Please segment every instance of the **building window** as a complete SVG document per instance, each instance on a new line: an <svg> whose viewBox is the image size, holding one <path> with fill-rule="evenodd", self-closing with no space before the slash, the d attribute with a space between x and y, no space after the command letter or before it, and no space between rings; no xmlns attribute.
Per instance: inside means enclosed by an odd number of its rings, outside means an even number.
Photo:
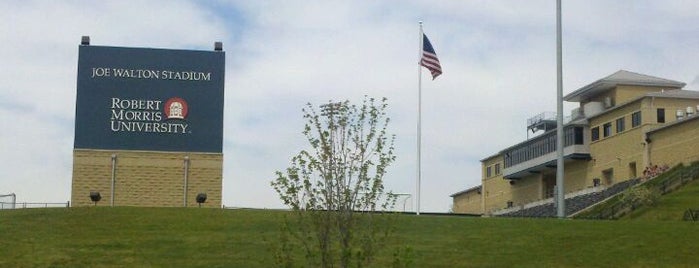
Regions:
<svg viewBox="0 0 699 268"><path fill-rule="evenodd" d="M496 176L501 174L501 168L499 163L498 163L496 164L495 165L495 174Z"/></svg>
<svg viewBox="0 0 699 268"><path fill-rule="evenodd" d="M665 123L665 109L663 108L658 108L657 111L657 122L660 123Z"/></svg>
<svg viewBox="0 0 699 268"><path fill-rule="evenodd" d="M492 176L492 171L490 166L486 168L486 177L488 178Z"/></svg>
<svg viewBox="0 0 699 268"><path fill-rule="evenodd" d="M580 145L584 144L583 137L583 128L581 127L575 127L574 130L574 144L579 145Z"/></svg>
<svg viewBox="0 0 699 268"><path fill-rule="evenodd" d="M603 135L605 138L611 135L611 122L607 123L606 122L603 126Z"/></svg>
<svg viewBox="0 0 699 268"><path fill-rule="evenodd" d="M641 125L641 112L639 111L632 113L632 127L637 127Z"/></svg>
<svg viewBox="0 0 699 268"><path fill-rule="evenodd" d="M625 127L625 118L623 117L616 120L616 133L619 133L624 131Z"/></svg>
<svg viewBox="0 0 699 268"><path fill-rule="evenodd" d="M596 141L599 140L599 127L595 127L591 129L591 139L592 141Z"/></svg>

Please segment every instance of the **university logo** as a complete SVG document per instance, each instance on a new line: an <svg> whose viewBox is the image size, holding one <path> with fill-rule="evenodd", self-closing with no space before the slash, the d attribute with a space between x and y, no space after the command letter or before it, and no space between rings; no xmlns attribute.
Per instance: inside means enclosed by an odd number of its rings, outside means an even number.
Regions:
<svg viewBox="0 0 699 268"><path fill-rule="evenodd" d="M168 119L185 119L187 115L188 111L188 106L186 101L178 97L174 97L167 100L164 107L164 111Z"/></svg>

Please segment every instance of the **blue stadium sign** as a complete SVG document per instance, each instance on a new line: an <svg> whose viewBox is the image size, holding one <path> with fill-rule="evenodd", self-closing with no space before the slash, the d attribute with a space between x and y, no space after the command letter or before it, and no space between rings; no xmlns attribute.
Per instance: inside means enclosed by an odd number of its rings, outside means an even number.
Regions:
<svg viewBox="0 0 699 268"><path fill-rule="evenodd" d="M225 52L114 47L81 45L79 49L74 149L103 149L202 152L222 152L223 130L223 115Z"/></svg>

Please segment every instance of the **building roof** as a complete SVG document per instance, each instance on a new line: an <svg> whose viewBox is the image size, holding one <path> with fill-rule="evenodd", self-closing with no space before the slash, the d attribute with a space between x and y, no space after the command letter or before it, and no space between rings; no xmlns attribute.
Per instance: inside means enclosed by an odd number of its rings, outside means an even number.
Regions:
<svg viewBox="0 0 699 268"><path fill-rule="evenodd" d="M479 186L475 186L450 195L450 197L455 197L455 196L463 194L474 191L480 191L482 187L482 185L477 185Z"/></svg>
<svg viewBox="0 0 699 268"><path fill-rule="evenodd" d="M623 70L619 70L613 74L585 86L570 93L564 97L564 101L575 102L580 102L586 99L604 92L613 88L619 85L656 86L659 87L666 87L669 89L678 89L684 87L685 83L667 79L641 74Z"/></svg>
<svg viewBox="0 0 699 268"><path fill-rule="evenodd" d="M500 156L499 152L492 155L486 157L480 160L481 162L485 162L492 159Z"/></svg>
<svg viewBox="0 0 699 268"><path fill-rule="evenodd" d="M669 98L692 99L699 99L699 91L687 90L663 90L665 91L657 92L653 92L645 94L646 97L652 97Z"/></svg>

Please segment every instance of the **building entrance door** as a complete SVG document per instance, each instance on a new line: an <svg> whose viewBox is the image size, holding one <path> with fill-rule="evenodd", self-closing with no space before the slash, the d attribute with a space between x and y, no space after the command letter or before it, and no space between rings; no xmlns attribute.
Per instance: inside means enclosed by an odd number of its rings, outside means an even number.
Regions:
<svg viewBox="0 0 699 268"><path fill-rule="evenodd" d="M605 183L608 186L610 186L614 184L614 173L613 169L607 169L602 172Z"/></svg>

